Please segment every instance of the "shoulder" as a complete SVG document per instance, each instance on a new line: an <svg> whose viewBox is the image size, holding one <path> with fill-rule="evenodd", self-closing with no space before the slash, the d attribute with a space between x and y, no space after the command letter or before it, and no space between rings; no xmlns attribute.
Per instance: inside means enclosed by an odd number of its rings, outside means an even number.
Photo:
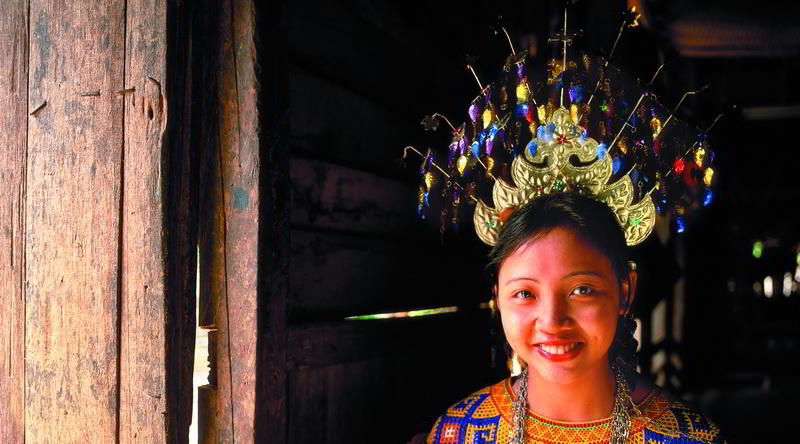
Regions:
<svg viewBox="0 0 800 444"><path fill-rule="evenodd" d="M502 422L503 413L510 409L511 401L507 393L507 379L475 392L449 407L436 421L427 438L427 443L452 442L456 443L461 442L468 436L477 437L482 435L488 436L497 436Z"/></svg>
<svg viewBox="0 0 800 444"><path fill-rule="evenodd" d="M635 428L639 428L644 435L644 442L651 443L661 443L674 442L677 437L681 442L702 444L707 443L724 443L720 430L710 419L698 410L682 401L676 399L662 389L656 387L644 401L640 407L642 414L636 421Z"/></svg>

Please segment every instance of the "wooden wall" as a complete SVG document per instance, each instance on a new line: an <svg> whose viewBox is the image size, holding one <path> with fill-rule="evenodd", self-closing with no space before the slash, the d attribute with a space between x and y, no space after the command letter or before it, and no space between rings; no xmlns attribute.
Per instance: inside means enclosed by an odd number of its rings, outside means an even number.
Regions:
<svg viewBox="0 0 800 444"><path fill-rule="evenodd" d="M281 2L169 2L153 0L69 2L33 1L15 4L1 19L0 60L0 94L9 111L0 118L0 225L0 286L0 435L8 442L186 442L190 417L196 254L200 248L200 325L209 331L211 382L199 391L201 442L405 442L414 434L427 431L445 407L499 377L490 360L488 313L477 305L489 298L480 278L482 251L469 231L444 247L433 223L415 221L414 164L398 166L402 146L418 136L415 84L350 81L363 66L354 62L370 55L382 57L381 72L391 71L387 47L413 54L419 38L409 47L374 26L359 27L359 11ZM421 318L348 322L346 316L458 305L458 313ZM429 93L443 85L446 72L427 88ZM309 51L309 37L328 51ZM338 53L347 59L340 65L330 64Z"/></svg>
<svg viewBox="0 0 800 444"><path fill-rule="evenodd" d="M257 11L254 1L242 0L219 4L210 1L203 3L206 13L196 21L198 50L203 53L205 62L195 67L198 80L203 87L195 96L198 123L197 142L201 158L200 181L200 214L205 216L199 219L200 277L200 326L209 330L209 343L211 375L210 384L200 388L198 398L200 405L199 431L201 442L267 442L256 437L257 424L267 429L258 432L280 434L285 398L280 392L272 400L263 394L285 385L281 377L283 364L278 357L286 340L282 340L281 290L265 291L261 285L275 285L274 279L281 279L281 270L268 267L263 251L268 247L277 258L283 258L279 238L276 242L271 225L280 223L281 203L273 198L274 190L280 190L280 179L268 172L284 169L283 162L271 163L275 158L264 144L264 131L273 128L263 124L264 116L257 106L264 94L258 76L259 53L257 48L256 21L258 16L270 17L266 11ZM276 342L278 348L264 367L259 361L263 350ZM275 70L273 61L266 59L265 80ZM262 407L268 411L256 421ZM274 5L266 1L264 8L269 9ZM268 81L269 92L275 91ZM268 308L276 310L266 314Z"/></svg>
<svg viewBox="0 0 800 444"><path fill-rule="evenodd" d="M182 95L188 81L183 65L169 60L168 46L185 55L187 38L173 33L189 10L157 0L60 2L33 0L4 4L0 27L0 95L5 111L0 119L0 181L2 225L0 271L0 325L3 329L0 356L0 434L4 443L168 441L186 433L189 418L178 413L192 393L176 377L190 368L194 337L180 336L181 327L193 327L194 239L189 221L193 217L191 175L176 166L188 147L178 131L188 114Z"/></svg>
<svg viewBox="0 0 800 444"><path fill-rule="evenodd" d="M400 160L403 146L420 140L422 114L439 110L424 109L424 103L455 88L444 79L450 72L426 76L412 68L431 55L415 46L426 38L409 28L415 21L390 20L394 7L383 5L368 6L358 1L342 8L301 2L288 5L283 12L283 35L287 52L289 86L288 137L291 156L291 252L289 270L288 377L288 443L390 442L406 443L417 433L427 433L436 417L463 396L501 378L504 362L492 369L488 311L477 306L490 298L482 279L483 250L465 223L463 237L446 236L442 247L437 220L421 221L416 217L414 175L421 159ZM344 320L347 316L393 312L445 306L459 306L459 312L428 317L373 320Z"/></svg>

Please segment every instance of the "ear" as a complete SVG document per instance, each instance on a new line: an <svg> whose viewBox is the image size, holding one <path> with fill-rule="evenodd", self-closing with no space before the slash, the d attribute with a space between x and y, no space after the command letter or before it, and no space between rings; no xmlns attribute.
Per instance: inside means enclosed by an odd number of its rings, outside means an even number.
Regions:
<svg viewBox="0 0 800 444"><path fill-rule="evenodd" d="M633 266L629 271L627 279L621 283L620 306L619 314L624 315L630 313L635 299L638 275Z"/></svg>

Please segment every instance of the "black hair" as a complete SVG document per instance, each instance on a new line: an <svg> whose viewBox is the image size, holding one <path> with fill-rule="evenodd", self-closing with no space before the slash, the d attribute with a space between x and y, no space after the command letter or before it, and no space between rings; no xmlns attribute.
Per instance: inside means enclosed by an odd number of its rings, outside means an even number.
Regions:
<svg viewBox="0 0 800 444"><path fill-rule="evenodd" d="M553 193L535 199L514 211L506 222L489 254L489 261L487 268L491 285L496 287L499 268L505 260L526 242L540 238L552 230L559 227L570 228L580 237L607 257L617 278L620 283L627 280L629 271L628 262L629 255L624 233L613 212L607 205L588 196L576 193ZM633 331L635 324L632 319L619 316L614 340L609 351L610 362L621 364L629 382L633 387L633 374L637 366L636 349L638 344L633 337Z"/></svg>
<svg viewBox="0 0 800 444"><path fill-rule="evenodd" d="M513 212L500 233L496 243L489 254L489 262L487 266L493 285L496 283L497 273L502 262L527 241L537 239L545 235L554 228L563 227L569 228L607 257L610 261L614 272L620 282L627 279L628 272L627 267L628 252L624 234L614 214L607 205L590 197L575 193L553 193L535 199Z"/></svg>

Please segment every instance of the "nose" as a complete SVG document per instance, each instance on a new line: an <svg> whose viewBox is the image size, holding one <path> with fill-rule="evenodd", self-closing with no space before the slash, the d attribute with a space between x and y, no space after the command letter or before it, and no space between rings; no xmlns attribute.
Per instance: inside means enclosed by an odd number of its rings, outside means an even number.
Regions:
<svg viewBox="0 0 800 444"><path fill-rule="evenodd" d="M571 321L568 302L564 298L555 296L541 297L537 310L537 321L538 329L547 333L555 333L569 325Z"/></svg>

